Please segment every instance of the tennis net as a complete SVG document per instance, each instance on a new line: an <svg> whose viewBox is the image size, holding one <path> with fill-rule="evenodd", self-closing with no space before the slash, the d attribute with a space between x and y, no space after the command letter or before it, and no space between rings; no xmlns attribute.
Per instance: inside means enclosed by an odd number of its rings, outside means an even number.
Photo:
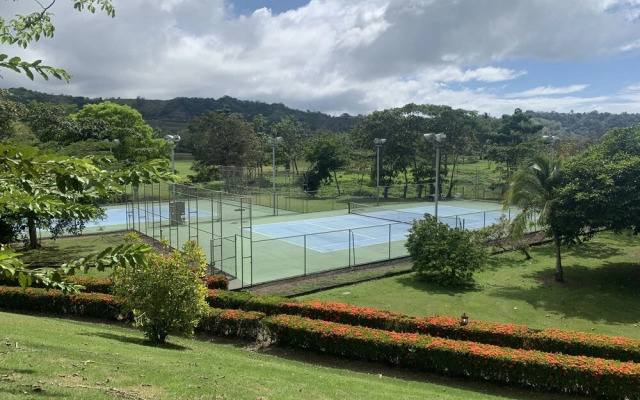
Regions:
<svg viewBox="0 0 640 400"><path fill-rule="evenodd" d="M424 219L424 213L415 213L406 211L383 209L377 206L368 205L350 202L349 205L349 213L382 220L409 224L413 224L414 220Z"/></svg>
<svg viewBox="0 0 640 400"><path fill-rule="evenodd" d="M378 206L368 205L351 202L348 205L349 213L382 220L403 223L412 225L415 220L420 220L424 219L425 212L413 212L405 210L382 209ZM458 227L462 228L462 222L458 216L445 216L443 217L438 217L438 221L447 224L452 227Z"/></svg>

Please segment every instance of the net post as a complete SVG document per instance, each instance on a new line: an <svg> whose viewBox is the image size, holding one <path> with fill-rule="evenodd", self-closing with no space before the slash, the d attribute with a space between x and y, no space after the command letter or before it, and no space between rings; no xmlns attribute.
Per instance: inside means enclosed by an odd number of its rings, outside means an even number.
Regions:
<svg viewBox="0 0 640 400"><path fill-rule="evenodd" d="M348 214L351 214L351 202L348 202Z"/></svg>

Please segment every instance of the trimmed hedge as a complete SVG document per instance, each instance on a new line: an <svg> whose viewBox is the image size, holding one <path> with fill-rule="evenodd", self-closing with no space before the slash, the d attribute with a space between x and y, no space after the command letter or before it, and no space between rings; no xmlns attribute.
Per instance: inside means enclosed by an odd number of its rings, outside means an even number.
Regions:
<svg viewBox="0 0 640 400"><path fill-rule="evenodd" d="M97 293L112 294L113 283L111 278L94 278L70 276L69 275L68 280L75 284L84 286L83 292L92 293ZM203 280L208 289L214 290L212 289L228 290L229 281L225 275L213 275L205 278ZM17 279L9 279L5 277L0 277L0 285L14 287L20 287L19 283ZM44 286L38 282L33 282L31 287L40 288L44 288Z"/></svg>
<svg viewBox="0 0 640 400"><path fill-rule="evenodd" d="M121 304L117 298L108 294L96 293L82 293L73 295L65 294L58 290L48 290L37 288L28 288L25 290L19 287L0 287L0 309L7 309L73 315L115 320L123 318L121 308Z"/></svg>
<svg viewBox="0 0 640 400"><path fill-rule="evenodd" d="M287 315L280 315L264 318L263 323L280 344L356 359L379 362L448 375L520 385L542 390L566 393L574 393L611 398L635 400L640 399L640 364L579 356L573 356L502 347L472 342L447 339L412 333L399 333Z"/></svg>
<svg viewBox="0 0 640 400"><path fill-rule="evenodd" d="M230 292L217 290L209 292L207 300L212 307L229 308L263 312L269 315L285 314L302 316L316 319L391 331L426 334L434 336L460 340L468 340L476 342L514 348L535 350L613 359L624 361L640 362L640 340L566 330L548 329L537 331L521 325L476 321L470 321L468 325L461 326L458 319L446 316L413 317L403 314L334 302L327 302L315 300L297 301L276 297L253 296L247 292Z"/></svg>
<svg viewBox="0 0 640 400"><path fill-rule="evenodd" d="M208 276L204 279L205 284L208 289L217 289L228 290L229 282L227 276L220 274Z"/></svg>
<svg viewBox="0 0 640 400"><path fill-rule="evenodd" d="M84 286L83 292L92 293L97 293L112 294L112 280L109 278L93 278L70 276L69 275L68 280L75 284ZM4 278L4 280L0 280L0 285L11 287L20 287L19 283L17 279L12 279ZM40 282L33 282L31 286L33 288L45 288Z"/></svg>
<svg viewBox="0 0 640 400"><path fill-rule="evenodd" d="M259 334L262 330L261 320L267 316L264 313L249 311L210 308L208 314L202 317L196 328L196 331L214 335L234 336L254 340L258 338Z"/></svg>

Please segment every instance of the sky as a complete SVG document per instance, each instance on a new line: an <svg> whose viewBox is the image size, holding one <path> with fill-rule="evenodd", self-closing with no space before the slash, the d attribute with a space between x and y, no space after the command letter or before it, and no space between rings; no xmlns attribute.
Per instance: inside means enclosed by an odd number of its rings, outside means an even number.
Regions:
<svg viewBox="0 0 640 400"><path fill-rule="evenodd" d="M102 13L77 12L70 1L58 1L52 6L55 37L45 38L23 50L14 46L0 45L0 52L66 69L73 77L70 83L37 79L32 82L24 75L1 69L0 88L22 87L47 93L108 98L170 99L176 97L233 97L244 100L280 103L292 108L326 113L359 115L412 103L446 105L496 116L513 113L516 108L533 111L640 113L640 0L269 0L113 0L117 15L113 19ZM39 9L36 0L4 1L0 13L5 18Z"/></svg>

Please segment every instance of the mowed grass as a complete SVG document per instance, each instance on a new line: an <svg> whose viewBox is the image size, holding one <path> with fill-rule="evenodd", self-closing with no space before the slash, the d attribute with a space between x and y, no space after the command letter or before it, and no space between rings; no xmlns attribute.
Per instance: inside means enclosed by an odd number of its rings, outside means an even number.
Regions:
<svg viewBox="0 0 640 400"><path fill-rule="evenodd" d="M533 259L526 261L521 253L513 252L493 256L485 270L475 274L477 285L471 289L446 288L417 280L413 273L339 288L302 297L350 303L356 305L385 309L417 316L446 315L457 317L464 313L477 320L521 324L537 329L556 328L630 337L640 339L640 237L607 233L600 233L583 247L563 248L563 263L566 283L558 283L553 280L554 264L554 249L552 245L535 246L531 251Z"/></svg>
<svg viewBox="0 0 640 400"><path fill-rule="evenodd" d="M14 246L15 250L22 254L20 258L25 264L42 265L60 265L91 254L100 252L108 247L113 248L125 243L124 238L125 233L120 232L116 233L108 233L92 235L76 236L64 236L53 240L49 239L41 241L42 247L32 250L22 250L18 244ZM102 272L92 269L86 274L78 273L77 275L100 277L108 276L111 272L109 268Z"/></svg>
<svg viewBox="0 0 640 400"><path fill-rule="evenodd" d="M99 399L129 398L134 399L391 399L571 399L575 397L539 393L484 383L469 382L397 369L276 348L256 351L246 347L246 343L234 343L219 339L201 338L195 340L172 338L166 347L154 347L144 343L141 332L118 325L0 312L0 398L7 400L30 398Z"/></svg>

